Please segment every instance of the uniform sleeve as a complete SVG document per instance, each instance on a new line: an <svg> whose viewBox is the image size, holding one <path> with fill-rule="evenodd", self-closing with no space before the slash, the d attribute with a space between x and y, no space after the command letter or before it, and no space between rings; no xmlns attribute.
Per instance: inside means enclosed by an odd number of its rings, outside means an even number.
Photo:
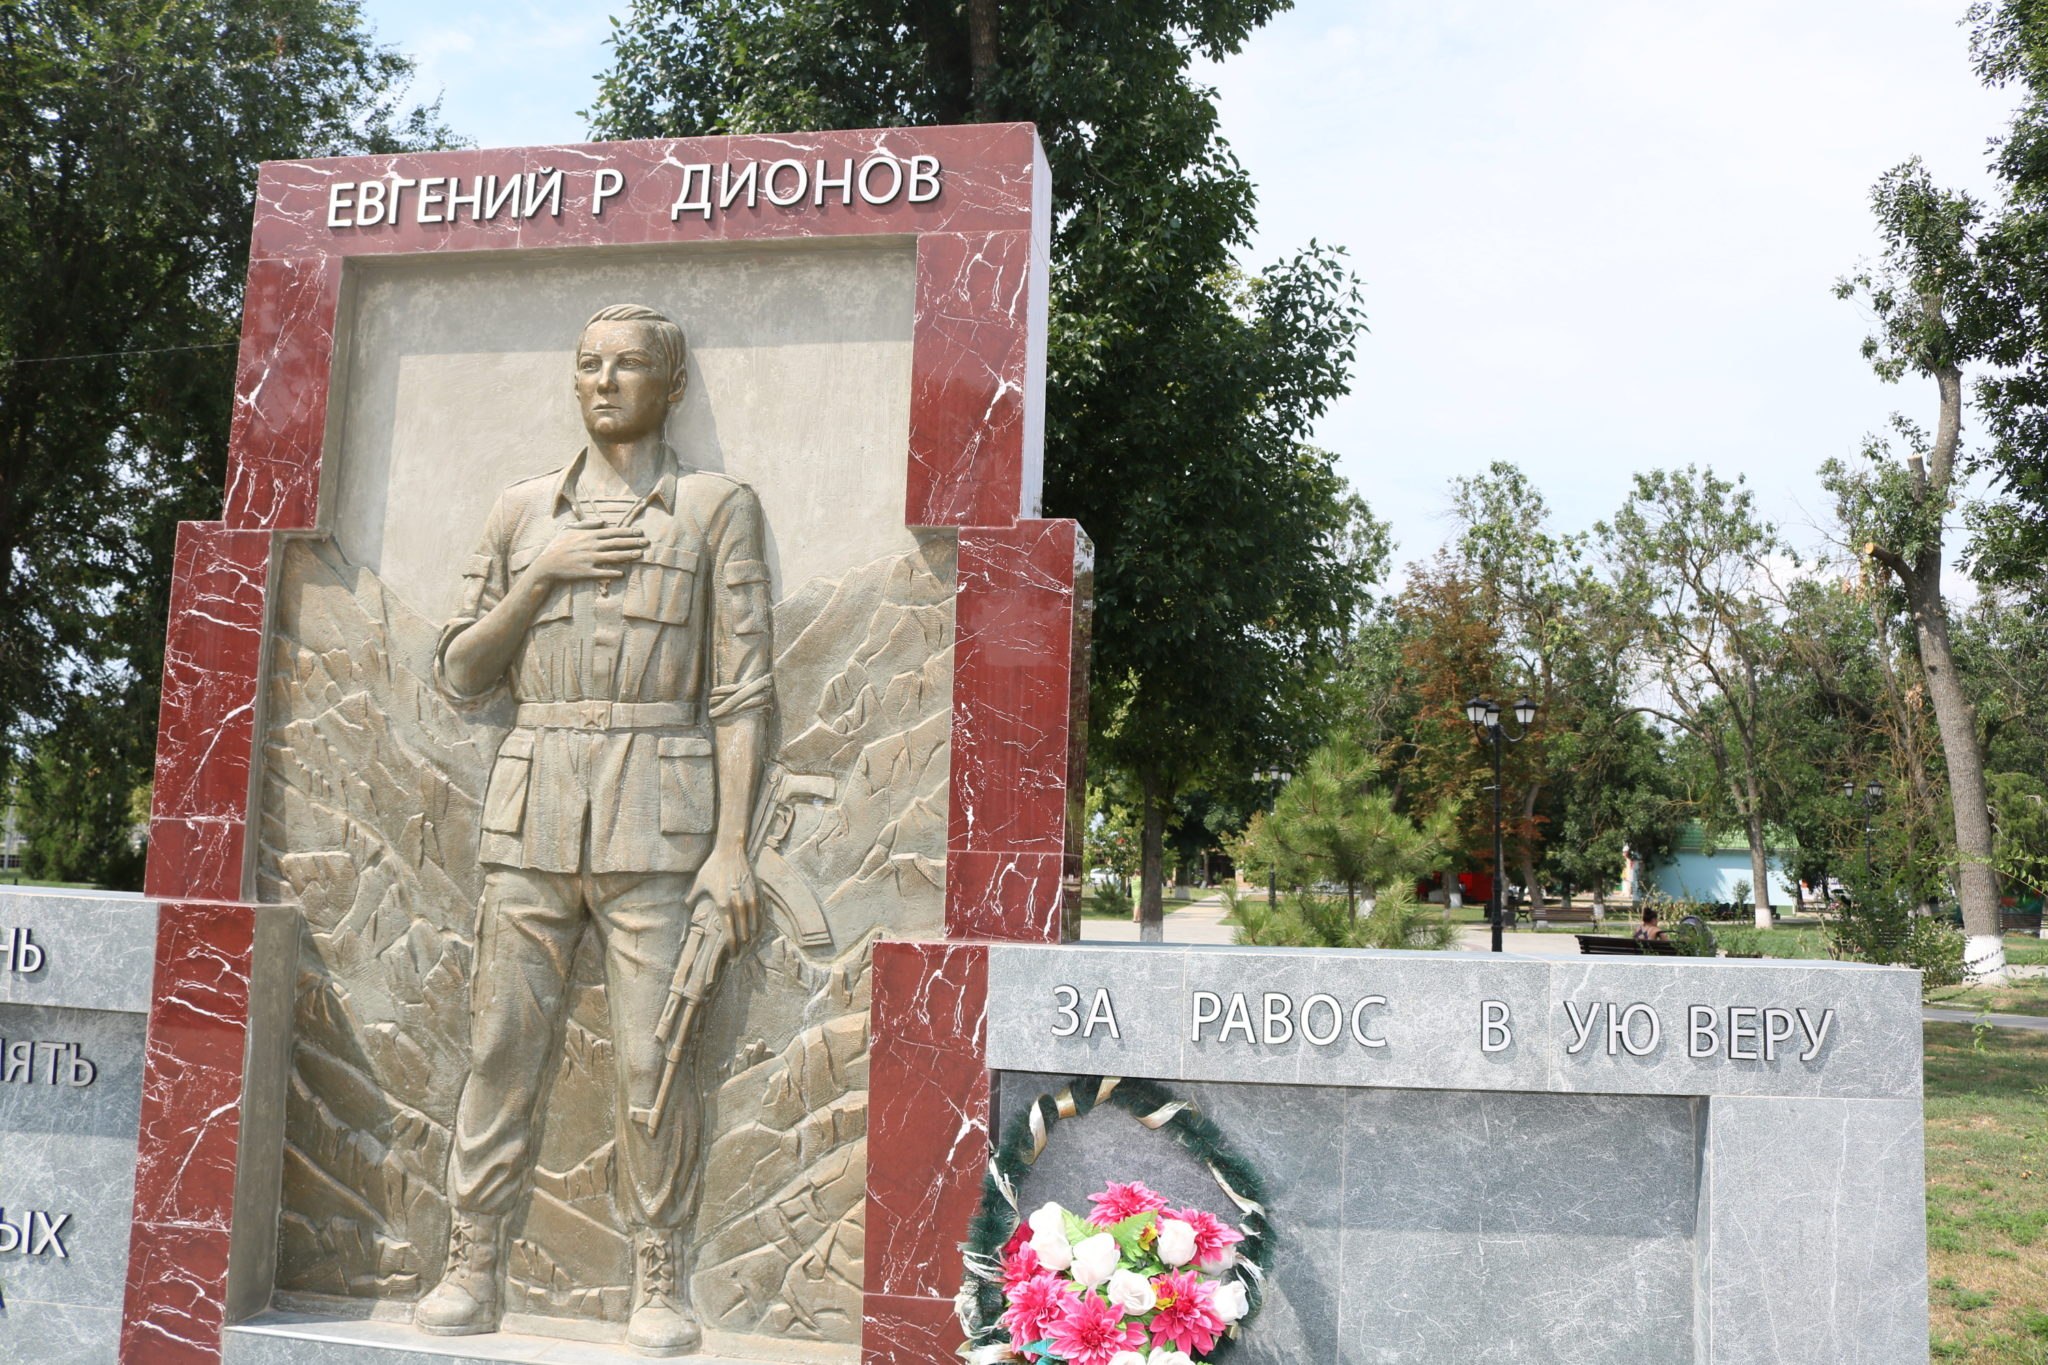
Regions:
<svg viewBox="0 0 2048 1365"><path fill-rule="evenodd" d="M770 576L765 558L762 518L757 496L744 485L723 503L711 540L710 592L711 612L709 716L715 722L772 707L773 636Z"/></svg>
<svg viewBox="0 0 2048 1365"><path fill-rule="evenodd" d="M446 674L445 661L448 649L457 636L481 619L504 598L510 584L507 563L511 519L501 496L488 517L477 548L463 563L457 613L442 628L436 650L433 671L436 688L448 699L459 704L475 703L491 695L504 683L501 678L480 693L465 693L456 688Z"/></svg>

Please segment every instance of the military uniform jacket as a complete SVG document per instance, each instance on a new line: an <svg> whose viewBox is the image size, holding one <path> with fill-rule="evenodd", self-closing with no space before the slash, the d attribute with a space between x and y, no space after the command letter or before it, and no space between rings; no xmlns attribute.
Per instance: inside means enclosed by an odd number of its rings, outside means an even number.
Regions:
<svg viewBox="0 0 2048 1365"><path fill-rule="evenodd" d="M588 451L564 469L509 486L493 506L478 547L464 567L461 609L442 631L435 662L436 684L453 701L470 704L505 688L518 703L518 722L500 746L483 803L481 862L551 872L691 872L709 855L717 806L712 734L719 723L772 705L770 587L758 500L747 486L723 475L681 467L665 447L663 476L619 523L642 530L650 542L622 579L556 582L535 615L504 676L481 694L463 695L446 678L445 659L450 642L491 610L551 540L577 520L575 491Z"/></svg>

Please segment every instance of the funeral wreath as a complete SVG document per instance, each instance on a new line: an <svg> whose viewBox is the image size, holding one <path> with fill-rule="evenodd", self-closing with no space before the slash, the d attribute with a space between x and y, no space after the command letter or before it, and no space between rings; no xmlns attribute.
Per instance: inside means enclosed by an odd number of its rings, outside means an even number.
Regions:
<svg viewBox="0 0 2048 1365"><path fill-rule="evenodd" d="M1260 1305L1270 1240L1260 1182L1248 1166L1230 1152L1215 1124L1153 1082L1081 1077L1053 1095L1042 1095L1011 1124L993 1159L966 1253L967 1276L956 1305L968 1337L959 1354L973 1365L1020 1361L1094 1365L1185 1365L1222 1360ZM1148 1129L1166 1133L1206 1166L1242 1220L1235 1226L1198 1207L1180 1207L1139 1180L1106 1183L1084 1216L1050 1201L1022 1218L1016 1195L1024 1174L1042 1153L1053 1125L1107 1102L1125 1111Z"/></svg>

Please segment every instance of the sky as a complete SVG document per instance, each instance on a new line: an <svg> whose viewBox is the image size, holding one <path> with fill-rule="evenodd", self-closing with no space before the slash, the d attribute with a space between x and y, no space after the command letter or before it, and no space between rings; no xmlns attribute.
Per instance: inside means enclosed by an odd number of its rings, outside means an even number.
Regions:
<svg viewBox="0 0 2048 1365"><path fill-rule="evenodd" d="M1360 344L1353 392L1321 422L1315 437L1394 532L1400 561L1427 556L1449 535L1449 481L1509 459L1545 492L1559 529L1585 529L1620 506L1634 470L1697 463L1750 482L1765 513L1801 545L1818 543L1829 513L1816 469L1829 456L1852 458L1894 410L1933 424L1931 385L1881 385L1857 353L1868 318L1832 293L1833 282L1876 254L1868 191L1884 170L1917 153L1943 184L1983 192L1985 143L2002 125L2011 97L1981 88L1970 70L1962 0L1722 0L1701 7L1658 0L1304 0L1200 77L1217 88L1223 132L1260 190L1260 226L1244 263L1256 270L1315 240L1344 246L1363 285L1371 332ZM365 0L378 39L418 58L415 96L442 95L445 121L482 146L580 140L619 0Z"/></svg>

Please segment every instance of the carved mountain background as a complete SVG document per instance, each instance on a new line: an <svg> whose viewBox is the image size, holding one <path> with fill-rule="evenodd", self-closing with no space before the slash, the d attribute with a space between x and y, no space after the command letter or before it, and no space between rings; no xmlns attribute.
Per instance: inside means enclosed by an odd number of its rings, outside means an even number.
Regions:
<svg viewBox="0 0 2048 1365"><path fill-rule="evenodd" d="M444 1184L453 1113L467 1069L469 988L482 872L476 861L480 801L510 706L459 713L431 687L437 628L327 542L293 541L281 552L279 618L272 640L261 800L259 895L303 909L277 1287L287 1296L410 1301L438 1279L449 1225ZM851 1345L859 1338L871 943L876 937L936 934L942 925L954 567L950 539L930 536L915 552L800 585L776 606L778 758L792 772L832 779L834 795L798 810L782 851L827 911L834 947L808 954L770 930L728 967L698 1042L704 1104L701 1176L690 1259L695 1300L709 1330ZM531 1197L514 1220L508 1258L508 1310L553 1318L623 1320L630 1276L625 1235L612 1198L612 1050L595 935L584 937L550 1090L543 1098Z"/></svg>

